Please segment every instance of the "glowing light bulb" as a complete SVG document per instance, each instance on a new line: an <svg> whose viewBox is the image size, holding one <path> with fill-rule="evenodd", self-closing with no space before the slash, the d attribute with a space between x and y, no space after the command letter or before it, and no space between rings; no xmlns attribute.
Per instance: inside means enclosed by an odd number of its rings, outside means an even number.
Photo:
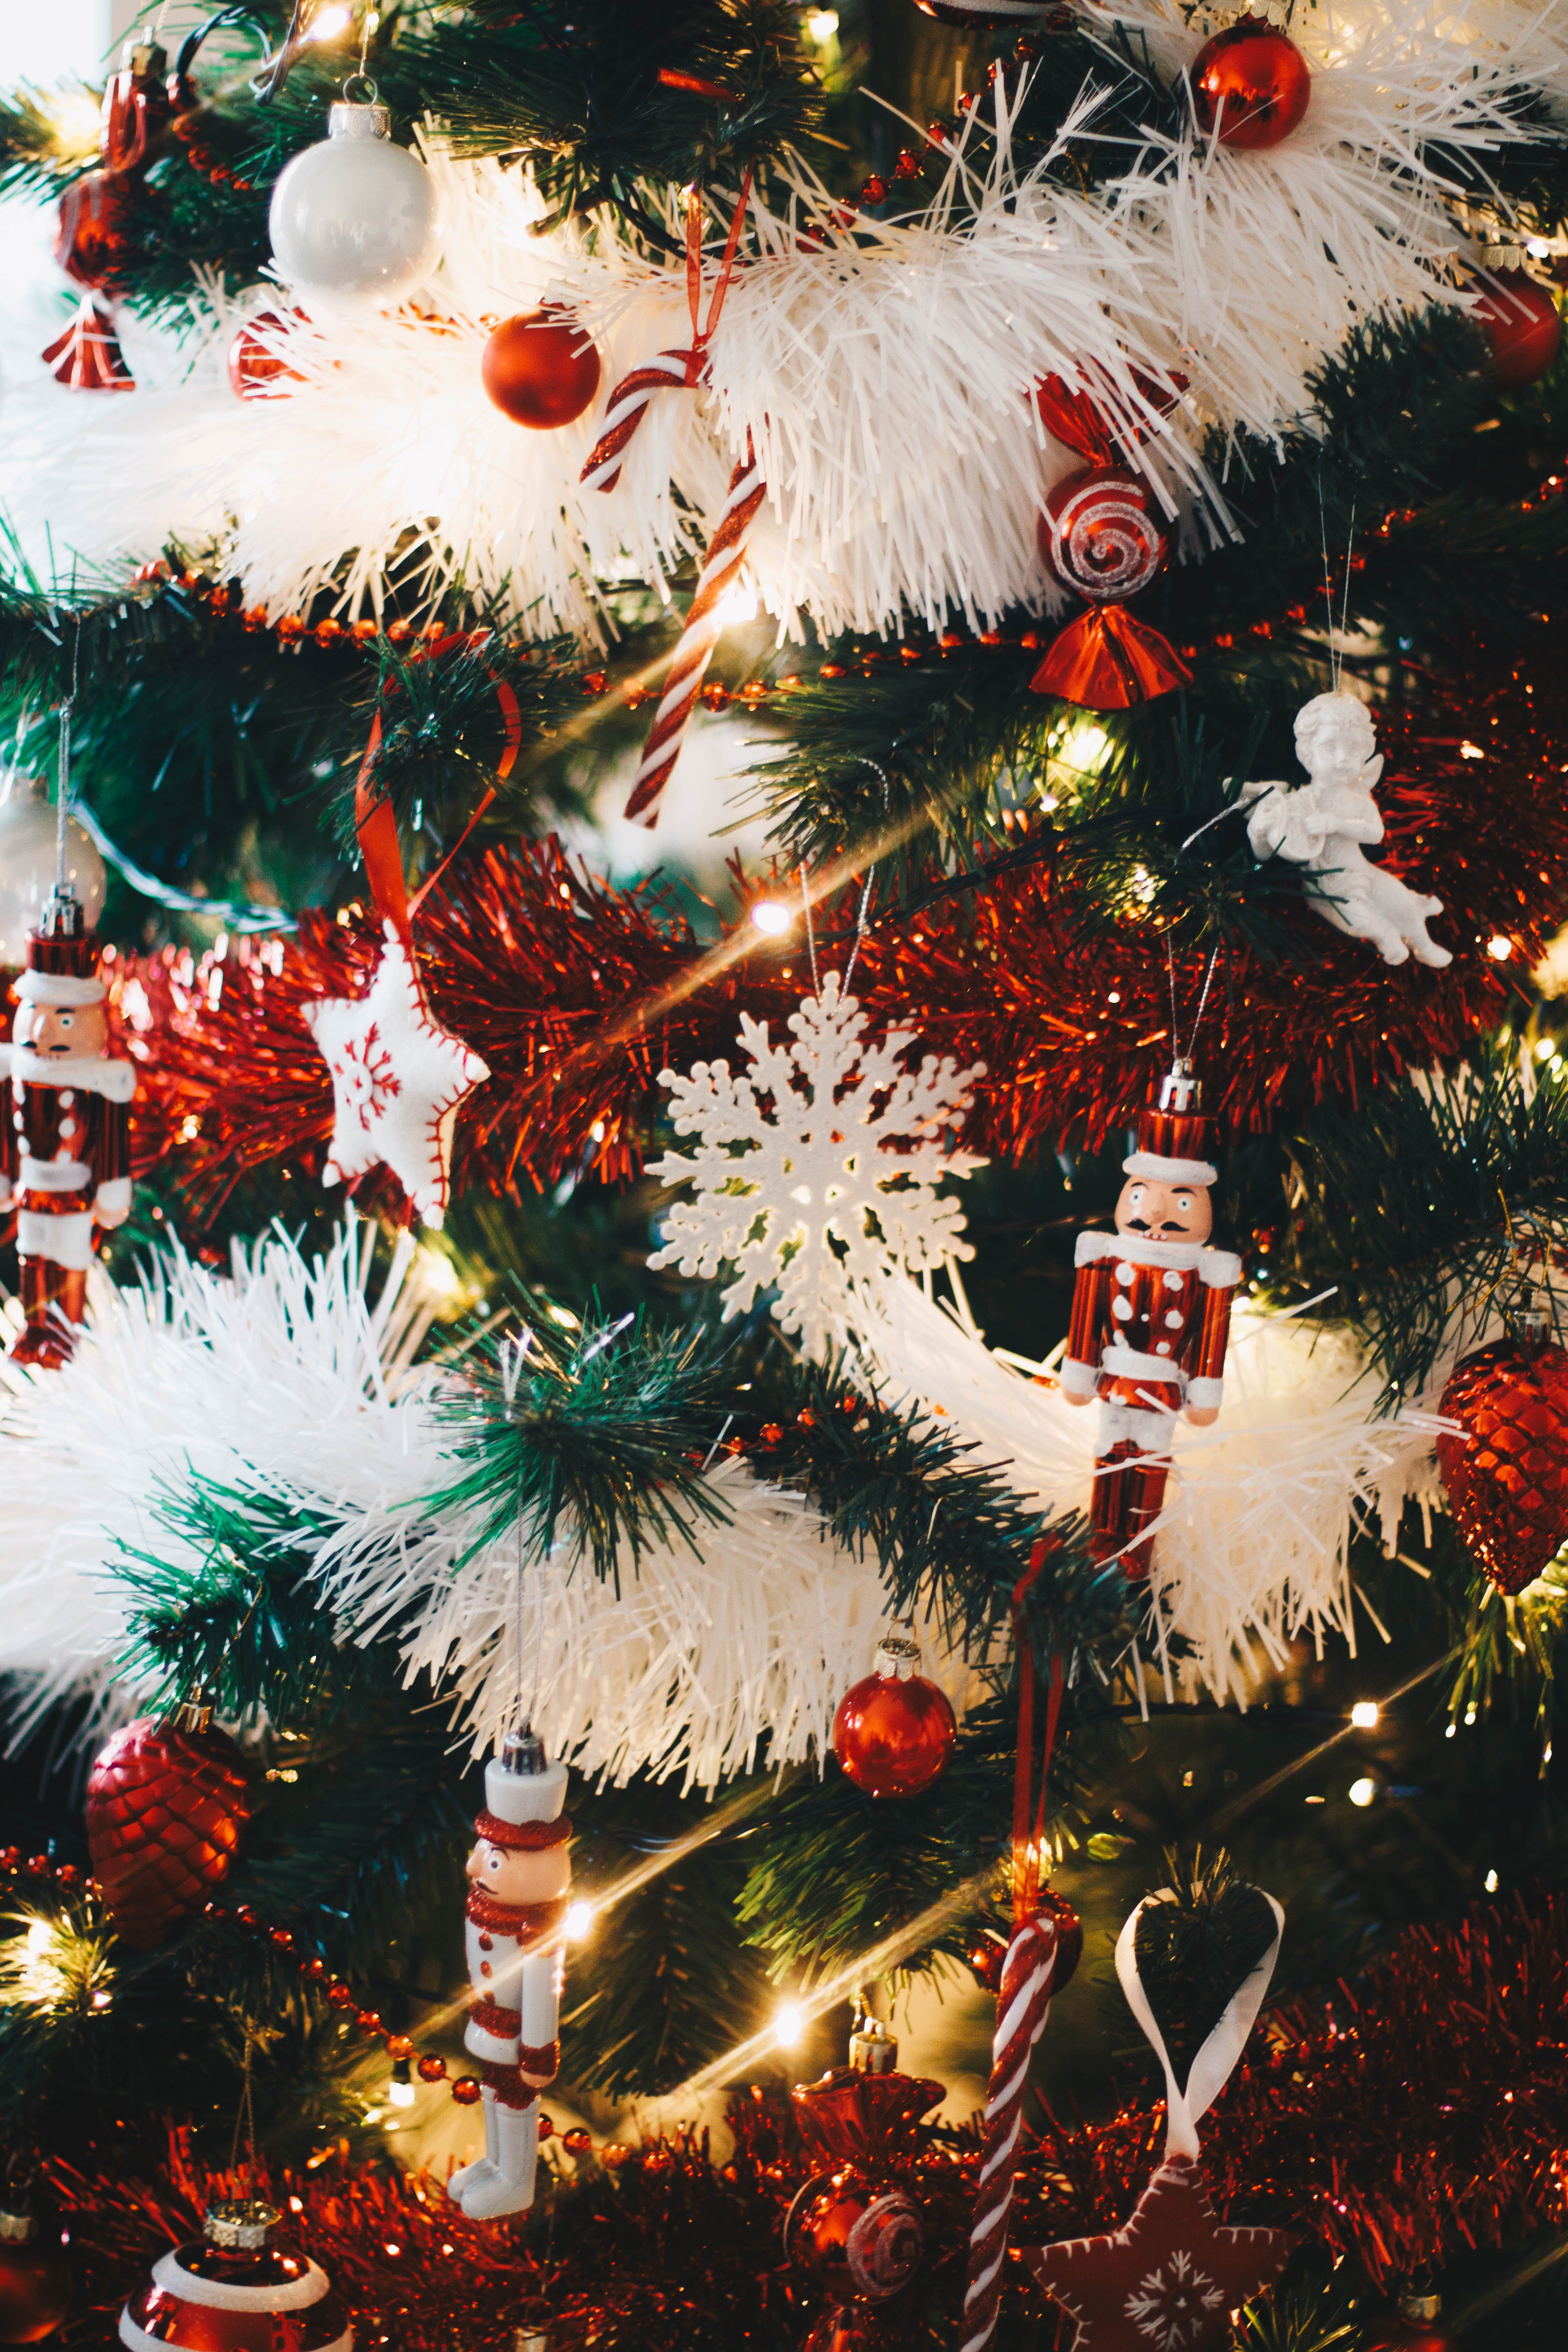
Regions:
<svg viewBox="0 0 1568 2352"><path fill-rule="evenodd" d="M394 2106L407 2109L416 2104L416 2093L411 2081L399 2081L395 2077L388 2086L387 2095L389 2104Z"/></svg>
<svg viewBox="0 0 1568 2352"><path fill-rule="evenodd" d="M336 38L349 28L352 23L352 10L346 5L333 4L319 9L310 23L307 37L313 42L328 42Z"/></svg>
<svg viewBox="0 0 1568 2352"><path fill-rule="evenodd" d="M1492 936L1487 943L1487 954L1493 960L1500 961L1509 960L1513 952L1513 941L1508 937L1500 933Z"/></svg>
<svg viewBox="0 0 1568 2352"><path fill-rule="evenodd" d="M569 1940L581 1941L591 1932L596 1915L595 1906L585 1900L578 1899L569 1905L564 1918L565 1932Z"/></svg>
<svg viewBox="0 0 1568 2352"><path fill-rule="evenodd" d="M727 590L719 602L716 615L721 628L726 628L754 620L758 613L758 599L755 588L738 583Z"/></svg>
<svg viewBox="0 0 1568 2352"><path fill-rule="evenodd" d="M1362 1777L1352 1783L1348 1793L1352 1802L1361 1808L1369 1807L1374 1801L1377 1791L1375 1783L1371 1778Z"/></svg>
<svg viewBox="0 0 1568 2352"><path fill-rule="evenodd" d="M789 909L774 901L757 901L750 909L750 920L758 930L771 936L779 936L789 930L793 922L793 916Z"/></svg>
<svg viewBox="0 0 1568 2352"><path fill-rule="evenodd" d="M432 1296L443 1297L453 1296L460 1286L460 1278L450 1259L435 1250L422 1245L416 1253L419 1273L426 1289Z"/></svg>
<svg viewBox="0 0 1568 2352"><path fill-rule="evenodd" d="M1489 1894L1496 1893L1499 1885L1499 1875L1496 1868L1491 1868L1487 1874L1484 1883L1485 1890Z"/></svg>
<svg viewBox="0 0 1568 2352"><path fill-rule="evenodd" d="M31 1921L26 1933L26 1943L29 1957L41 1957L49 1950L53 1938L53 1929L47 1921L38 1918Z"/></svg>
<svg viewBox="0 0 1568 2352"><path fill-rule="evenodd" d="M798 2003L787 2002L781 2005L775 2014L773 2029L775 2041L782 2049L796 2048L803 2040L805 2029L805 2015Z"/></svg>
<svg viewBox="0 0 1568 2352"><path fill-rule="evenodd" d="M838 32L839 17L837 9L815 8L808 11L806 17L806 28L812 40L819 47L825 46Z"/></svg>
<svg viewBox="0 0 1568 2352"><path fill-rule="evenodd" d="M1379 1707L1377 1703L1373 1701L1363 1701L1354 1703L1351 1711L1351 1722L1356 1728L1373 1728L1379 1722Z"/></svg>

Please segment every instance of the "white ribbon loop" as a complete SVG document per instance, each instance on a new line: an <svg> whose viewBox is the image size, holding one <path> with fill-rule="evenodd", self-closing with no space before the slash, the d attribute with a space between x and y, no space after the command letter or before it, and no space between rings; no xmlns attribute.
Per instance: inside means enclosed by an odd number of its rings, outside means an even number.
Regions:
<svg viewBox="0 0 1568 2352"><path fill-rule="evenodd" d="M1211 2105L1237 2063L1257 2018L1277 1963L1284 1925L1283 1908L1271 1895L1264 1895L1277 1925L1272 1942L1228 2002L1215 2027L1194 2055L1184 2088L1177 2083L1169 2052L1145 1994L1137 1966L1135 1942L1139 1920L1148 1905L1176 1900L1173 1890L1163 1888L1137 1905L1125 1922L1115 1950L1117 1971L1128 2004L1163 2066L1166 2084L1168 2123L1165 2157L1195 2161L1200 2151L1196 2125Z"/></svg>

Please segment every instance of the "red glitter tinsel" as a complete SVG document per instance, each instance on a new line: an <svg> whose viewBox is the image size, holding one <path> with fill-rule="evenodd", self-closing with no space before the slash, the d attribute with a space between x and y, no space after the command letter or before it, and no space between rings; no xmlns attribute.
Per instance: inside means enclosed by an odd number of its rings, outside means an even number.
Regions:
<svg viewBox="0 0 1568 2352"><path fill-rule="evenodd" d="M1477 2247L1500 2248L1568 2222L1568 1899L1483 1907L1459 1928L1406 1932L1385 1961L1336 1995L1332 2010L1299 1999L1275 2008L1204 2126L1204 2168L1221 2220L1295 2227L1363 2266L1378 2286ZM820 2306L819 2291L784 2264L779 2230L792 2198L820 2160L803 2146L786 2099L756 2089L732 2102L735 2153L721 2168L710 2162L705 2136L685 2131L583 2155L557 2189L547 2228L468 2222L429 2178L336 2163L271 2183L299 2240L342 2287L361 2345L408 2352L506 2352L525 2304L545 2294L554 2342L566 2348L592 2340L605 2352L699 2352L797 2346ZM1121 2226L1163 2147L1163 2108L1126 2106L1104 2125L1058 2124L1026 2133L1017 2176L1007 2306L1046 2319L1016 2248ZM161 2179L137 2183L109 2156L89 2168L53 2163L49 2178L69 2214L83 2301L110 2326L121 2299L172 2240L190 2235L207 2202L234 2183L198 2166L178 2133ZM890 2345L951 2345L962 2299L979 2141L975 2130L921 2130L901 2179L922 2208L928 2256L899 2305Z"/></svg>
<svg viewBox="0 0 1568 2352"><path fill-rule="evenodd" d="M1208 1108L1237 1128L1259 1129L1307 1104L1453 1056L1497 1023L1528 970L1568 915L1568 797L1561 789L1568 684L1494 676L1418 719L1384 712L1385 864L1445 901L1436 934L1455 951L1447 970L1385 966L1369 943L1342 937L1303 906L1293 917L1300 961L1267 963L1239 946L1220 960L1199 1045ZM586 877L553 840L459 861L426 904L416 934L437 1018L484 1056L492 1073L458 1124L455 1185L551 1184L570 1168L620 1181L637 1172L662 1068L734 1053L741 1009L781 1025L810 982L805 942L766 942L745 918L717 946L704 945L657 890L618 890ZM924 1049L986 1064L965 1142L1011 1160L1066 1138L1099 1143L1137 1107L1171 1045L1165 932L1131 914L1110 934L1089 926L1066 854L870 931L861 946L854 990L876 1028L907 1025ZM242 1174L275 1159L317 1172L331 1124L330 1081L300 1015L310 998L363 989L379 944L368 914L346 923L308 913L294 943L235 943L220 957L128 959L114 983L129 1048L142 1064L138 1167L172 1157L198 1220ZM1178 999L1190 1019L1207 964L1202 949L1177 958Z"/></svg>

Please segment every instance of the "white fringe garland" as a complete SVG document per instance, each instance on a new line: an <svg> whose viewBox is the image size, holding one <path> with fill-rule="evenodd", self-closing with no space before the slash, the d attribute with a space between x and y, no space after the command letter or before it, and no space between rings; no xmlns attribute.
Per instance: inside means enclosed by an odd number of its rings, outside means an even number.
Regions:
<svg viewBox="0 0 1568 2352"><path fill-rule="evenodd" d="M1050 603L1033 541L1040 496L1076 459L1046 439L1027 394L1038 376L1098 362L1134 406L1131 365L1190 379L1183 414L1148 457L1161 496L1183 515L1188 553L1231 529L1221 489L1204 478L1197 446L1208 426L1274 435L1303 408L1307 376L1358 321L1463 298L1450 274L1466 244L1450 216L1443 149L1480 160L1529 136L1520 100L1568 95L1568 15L1547 0L1352 0L1300 13L1294 33L1314 68L1307 119L1278 150L1248 154L1149 133L1106 187L1083 199L1016 170L1009 144L1018 82L995 85L995 149L962 142L924 215L798 243L804 218L830 219L833 201L800 169L783 214L752 199L752 258L737 272L713 349L711 389L653 402L613 495L583 490L576 479L613 384L634 363L688 339L683 272L622 242L608 221L534 236L543 208L524 171L455 162L429 142L446 226L445 254L416 313L364 311L286 320L276 344L307 380L276 399L238 402L226 386L224 357L240 315L288 294L263 288L237 305L208 287L209 327L193 354L127 328L137 393L111 398L66 393L29 354L6 366L0 503L42 574L150 559L172 533L243 582L247 601L279 614L301 608L333 581L344 615L377 610L387 560L411 533L426 540L429 593L461 581L475 601L497 595L525 629L602 632L605 586L630 574L659 583L711 527L735 457L752 434L771 496L750 541L750 574L781 630L899 627L903 613L989 626L1008 605ZM605 373L596 411L560 433L521 430L490 406L479 382L485 323L547 299L577 303L600 345ZM1088 1L1085 17L1107 37L1120 24L1173 76L1194 57L1203 34L1171 0ZM1093 138L1097 97L1089 89L1062 137Z"/></svg>
<svg viewBox="0 0 1568 2352"><path fill-rule="evenodd" d="M1244 1300L1235 1308L1220 1422L1209 1431L1174 1423L1172 1475L1154 1546L1148 1643L1172 1693L1245 1704L1258 1678L1284 1664L1289 1645L1304 1633L1319 1654L1330 1631L1355 1648L1358 1596L1347 1560L1353 1528L1376 1532L1392 1553L1405 1502L1414 1498L1426 1514L1440 1505L1434 1449L1438 1416L1419 1405L1380 1418L1373 1410L1377 1384L1348 1334L1250 1308ZM1054 1381L991 1354L963 1301L949 1309L909 1282L887 1286L884 1322L863 1339L863 1354L895 1402L921 1403L976 1444L975 1460L999 1467L1018 1491L1057 1511L1088 1512L1099 1410L1068 1405Z"/></svg>

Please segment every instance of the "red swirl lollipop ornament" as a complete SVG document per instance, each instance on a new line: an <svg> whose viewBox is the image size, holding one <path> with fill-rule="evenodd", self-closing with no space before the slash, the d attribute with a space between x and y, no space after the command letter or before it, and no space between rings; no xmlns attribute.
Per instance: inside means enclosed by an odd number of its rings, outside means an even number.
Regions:
<svg viewBox="0 0 1568 2352"><path fill-rule="evenodd" d="M1116 436L1100 404L1053 376L1041 384L1036 397L1043 418L1053 435L1089 460L1052 487L1037 526L1039 552L1049 574L1091 607L1058 632L1031 683L1033 689L1093 709L1123 709L1155 698L1190 681L1190 674L1164 638L1127 612L1127 601L1154 583L1169 555L1169 535L1150 481L1120 459ZM1150 397L1157 415L1174 402L1139 379L1139 390ZM1121 424L1121 439L1136 443L1146 428L1138 419Z"/></svg>

